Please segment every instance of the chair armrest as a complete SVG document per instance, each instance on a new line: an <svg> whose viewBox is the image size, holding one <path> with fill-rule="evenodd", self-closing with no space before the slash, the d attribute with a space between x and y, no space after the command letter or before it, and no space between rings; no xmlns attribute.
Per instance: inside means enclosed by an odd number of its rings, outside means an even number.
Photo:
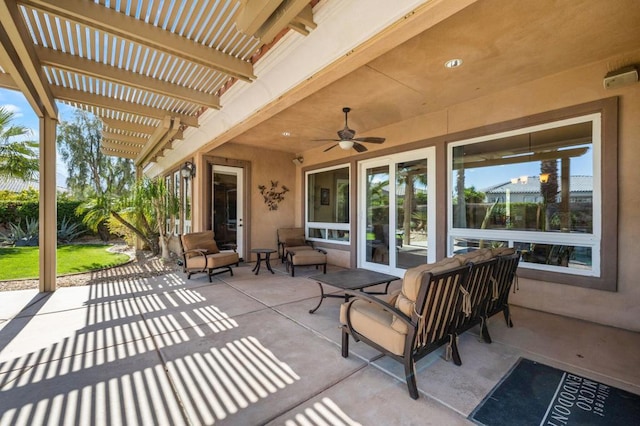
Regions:
<svg viewBox="0 0 640 426"><path fill-rule="evenodd" d="M319 248L314 248L314 250L315 250L322 253L326 255L327 253L327 251L323 249Z"/></svg>
<svg viewBox="0 0 640 426"><path fill-rule="evenodd" d="M192 253L196 253L202 256L206 256L207 252L207 250L203 249L191 249L183 252L183 254Z"/></svg>
<svg viewBox="0 0 640 426"><path fill-rule="evenodd" d="M233 250L233 252L236 252L237 250L237 244L232 243L229 243L225 244L221 244L220 246L220 250Z"/></svg>
<svg viewBox="0 0 640 426"><path fill-rule="evenodd" d="M350 306L354 301L358 299L365 300L371 303L375 304L379 306L384 310L390 312L403 322L409 327L416 327L417 324L413 322L411 318L394 306L388 303L383 300L376 297L363 292L352 290L344 290L345 293L354 298L349 302L347 309L347 319L349 319L349 314ZM350 329L351 328L349 323L348 325Z"/></svg>

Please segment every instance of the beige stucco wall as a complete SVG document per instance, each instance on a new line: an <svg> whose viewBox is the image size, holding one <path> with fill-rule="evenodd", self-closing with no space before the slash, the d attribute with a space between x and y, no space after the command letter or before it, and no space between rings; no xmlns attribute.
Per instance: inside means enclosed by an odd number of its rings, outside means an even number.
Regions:
<svg viewBox="0 0 640 426"><path fill-rule="evenodd" d="M640 331L640 265L636 259L640 241L640 192L637 188L640 159L640 83L614 90L604 90L602 82L604 75L623 60L629 63L640 63L640 50L623 58L614 58L561 73L450 107L447 111L439 111L369 132L378 135L391 135L385 144L379 148L370 146L370 151L422 140L544 112L563 108L613 96L619 96L619 150L618 171L619 181L618 292L613 292L585 289L573 286L523 279L519 279L519 291L510 298L513 304L633 330ZM330 155L320 155L317 150L305 153L306 165L335 160L341 156L349 155L340 150L333 150Z"/></svg>

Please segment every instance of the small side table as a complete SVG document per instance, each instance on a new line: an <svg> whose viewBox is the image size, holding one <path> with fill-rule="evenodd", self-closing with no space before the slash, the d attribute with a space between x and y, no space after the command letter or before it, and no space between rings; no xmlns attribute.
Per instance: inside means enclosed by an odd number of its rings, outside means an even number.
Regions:
<svg viewBox="0 0 640 426"><path fill-rule="evenodd" d="M256 264L252 270L257 276L259 272L261 264L264 261L268 270L274 275L274 272L270 264L270 255L277 252L273 249L257 248L255 249L251 249L250 252L256 254L257 256Z"/></svg>

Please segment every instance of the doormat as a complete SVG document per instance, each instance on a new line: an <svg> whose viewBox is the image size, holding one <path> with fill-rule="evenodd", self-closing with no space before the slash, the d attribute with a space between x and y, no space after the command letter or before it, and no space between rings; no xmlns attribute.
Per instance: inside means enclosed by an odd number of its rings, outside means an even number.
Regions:
<svg viewBox="0 0 640 426"><path fill-rule="evenodd" d="M640 419L640 396L593 380L526 359L521 358L471 414L469 419L486 426L526 425L556 426L590 425L594 426L634 424Z"/></svg>

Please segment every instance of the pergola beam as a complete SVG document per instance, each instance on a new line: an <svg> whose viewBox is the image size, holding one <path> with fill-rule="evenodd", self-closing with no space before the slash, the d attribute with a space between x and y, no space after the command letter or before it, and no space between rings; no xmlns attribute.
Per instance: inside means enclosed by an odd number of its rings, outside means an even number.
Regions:
<svg viewBox="0 0 640 426"><path fill-rule="evenodd" d="M144 147L142 151L136 159L135 162L136 166L144 166L148 159L154 157L173 137L180 129L180 120L169 117L166 117L163 122L151 136L148 143Z"/></svg>
<svg viewBox="0 0 640 426"><path fill-rule="evenodd" d="M134 136L112 132L108 132L102 131L102 140L117 140L126 143L139 145L143 145L148 142L148 138Z"/></svg>
<svg viewBox="0 0 640 426"><path fill-rule="evenodd" d="M130 153L135 153L137 156L142 150L144 145L129 145L105 140L101 140L101 147L106 149L117 150L121 150Z"/></svg>
<svg viewBox="0 0 640 426"><path fill-rule="evenodd" d="M315 29L317 26L313 20L313 15L312 8L308 3L301 12L290 22L288 26L292 29L306 36L311 32L307 28Z"/></svg>
<svg viewBox="0 0 640 426"><path fill-rule="evenodd" d="M55 102L34 49L31 37L23 22L23 18L15 2L8 0L0 0L0 48L0 62L5 70L10 74L13 81L17 87L25 96L37 115L41 118L45 116L57 118L58 112Z"/></svg>
<svg viewBox="0 0 640 426"><path fill-rule="evenodd" d="M150 92L215 109L220 109L219 97L215 95L206 93L163 81L150 77L101 63L88 59L39 46L35 49L41 64L67 71L96 78Z"/></svg>
<svg viewBox="0 0 640 426"><path fill-rule="evenodd" d="M284 0L277 10L277 13L273 13L258 30L255 35L256 37L260 38L263 43L270 43L281 30L286 27L295 19L297 15L301 13L305 7L310 2L307 0Z"/></svg>
<svg viewBox="0 0 640 426"><path fill-rule="evenodd" d="M221 72L245 81L250 81L255 78L252 64L183 37L178 36L160 28L97 3L79 0L22 0L23 4L83 25L117 36L171 55Z"/></svg>
<svg viewBox="0 0 640 426"><path fill-rule="evenodd" d="M172 116L180 119L183 124L193 127L198 127L198 121L197 117L161 109L133 103L126 101L102 96L80 91L59 86L52 87L54 96L58 99L101 108L128 113L140 116L162 119L167 116Z"/></svg>
<svg viewBox="0 0 640 426"><path fill-rule="evenodd" d="M157 126L144 125L142 124L126 121L120 120L104 117L101 118L104 125L113 130L119 130L134 133L138 133L150 135L154 132Z"/></svg>
<svg viewBox="0 0 640 426"><path fill-rule="evenodd" d="M101 152L106 155L119 157L133 160L137 157L136 153L121 151L113 149L109 149L102 147Z"/></svg>
<svg viewBox="0 0 640 426"><path fill-rule="evenodd" d="M18 86L10 75L6 73L0 73L0 87L3 88L11 90L20 90L20 87ZM0 51L2 49L1 45L0 47ZM2 54L3 53L0 53L0 58Z"/></svg>
<svg viewBox="0 0 640 426"><path fill-rule="evenodd" d="M258 30L278 7L282 2L282 0L242 0L236 21L237 28L246 34L252 35L256 33Z"/></svg>

